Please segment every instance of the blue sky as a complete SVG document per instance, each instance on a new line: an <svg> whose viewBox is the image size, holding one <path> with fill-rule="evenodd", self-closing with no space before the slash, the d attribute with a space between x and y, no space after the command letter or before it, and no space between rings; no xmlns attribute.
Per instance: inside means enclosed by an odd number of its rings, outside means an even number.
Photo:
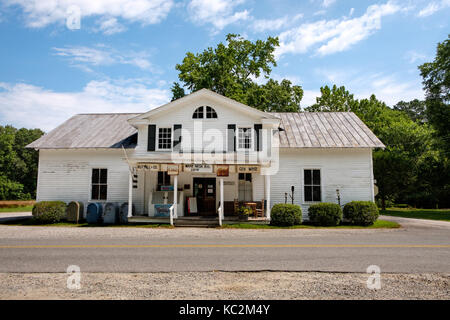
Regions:
<svg viewBox="0 0 450 320"><path fill-rule="evenodd" d="M276 52L278 66L273 69L271 76L276 79L287 78L305 89L302 107L312 104L322 85L343 85L358 98L368 97L373 93L391 106L399 101L423 97L421 78L416 66L433 59L437 43L446 39L449 29L450 0L386 0L382 1L324 0L285 1L279 0L236 0L230 1L214 0L0 0L0 124L31 128L38 127L48 131L76 113L97 112L143 112L170 101L170 85L177 80L176 64L181 62L187 51L197 52L224 41L227 33L238 33L250 40L264 39L268 36L279 36L281 44ZM79 29L77 25L78 13L80 17Z"/></svg>

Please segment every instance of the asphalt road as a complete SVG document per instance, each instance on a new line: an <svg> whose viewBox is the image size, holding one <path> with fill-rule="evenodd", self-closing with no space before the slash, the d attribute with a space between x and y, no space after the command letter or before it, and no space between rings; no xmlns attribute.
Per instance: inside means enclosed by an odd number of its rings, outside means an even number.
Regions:
<svg viewBox="0 0 450 320"><path fill-rule="evenodd" d="M78 265L83 272L144 272L179 271L209 271L213 270L234 271L254 271L265 270L298 271L363 272L371 265L379 265L381 272L408 273L450 272L450 222L444 222L382 217L402 223L401 229L317 229L265 230L180 228L172 229L114 228L80 228L0 226L0 272L66 272L68 265Z"/></svg>

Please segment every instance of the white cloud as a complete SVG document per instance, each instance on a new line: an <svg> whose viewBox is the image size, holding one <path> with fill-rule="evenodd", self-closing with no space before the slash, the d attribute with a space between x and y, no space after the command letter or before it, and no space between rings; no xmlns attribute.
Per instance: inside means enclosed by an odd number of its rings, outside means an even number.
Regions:
<svg viewBox="0 0 450 320"><path fill-rule="evenodd" d="M136 112L144 112L170 101L170 91L159 88L148 88L145 83L132 79L116 82L108 80L104 81L90 81L80 92L57 92L28 84L20 83L14 84L0 83L0 121L4 124L11 124L17 127L38 128L48 131L52 129L75 114L82 113Z"/></svg>
<svg viewBox="0 0 450 320"><path fill-rule="evenodd" d="M366 71L351 69L342 70L316 69L315 72L316 76L324 78L330 87L334 84L338 86L345 86L347 90L355 95L357 99L369 98L371 94L375 94L378 99L383 101L392 106L401 100L408 101L415 99L424 99L424 93L419 75L413 80L405 80L400 74L393 74L387 75L383 73L370 73Z"/></svg>
<svg viewBox="0 0 450 320"><path fill-rule="evenodd" d="M113 18L108 18L102 19L97 22L99 24L99 28L96 30L103 33L107 35L110 35L123 32L127 29L124 25L120 24L116 18L112 17Z"/></svg>
<svg viewBox="0 0 450 320"><path fill-rule="evenodd" d="M437 1L429 3L428 5L421 10L419 11L418 16L421 17L426 17L431 15L435 13L440 10L450 7L450 0L440 0L442 1Z"/></svg>
<svg viewBox="0 0 450 320"><path fill-rule="evenodd" d="M245 2L245 0L191 0L188 6L188 10L191 20L199 25L212 24L216 30L221 30L228 25L242 20L246 20L250 18L249 12L247 10L239 11L235 11L235 8Z"/></svg>
<svg viewBox="0 0 450 320"><path fill-rule="evenodd" d="M301 103L301 107L304 108L305 108L312 105L316 103L316 97L320 96L320 90L304 90L303 99L302 97Z"/></svg>
<svg viewBox="0 0 450 320"><path fill-rule="evenodd" d="M290 25L303 17L303 14L297 14L297 15L293 17L285 16L280 18L274 19L255 19L252 24L252 27L255 32L260 32L278 30L286 27Z"/></svg>
<svg viewBox="0 0 450 320"><path fill-rule="evenodd" d="M285 31L280 34L280 46L275 53L278 57L286 53L305 53L313 47L319 45L315 52L320 55L326 55L347 50L355 44L365 39L381 28L381 17L389 15L398 12L402 8L390 1L381 5L372 5L368 7L364 15L355 18L343 17L340 19L328 20L321 20L316 22L303 24L298 27Z"/></svg>
<svg viewBox="0 0 450 320"><path fill-rule="evenodd" d="M326 8L330 6L336 2L336 0L323 0L322 5L322 6Z"/></svg>
<svg viewBox="0 0 450 320"><path fill-rule="evenodd" d="M72 6L77 6L81 12L81 18L92 17L100 17L100 21L107 21L104 19L120 18L129 22L138 22L145 25L158 23L166 18L173 5L173 0L72 0L4 0L4 4L8 6L16 5L21 7L25 15L25 22L28 27L37 28L44 27L54 23L65 24L67 16L67 10ZM118 30L117 20L115 27L107 30ZM110 19L109 24L114 22ZM105 26L107 28L108 21Z"/></svg>
<svg viewBox="0 0 450 320"><path fill-rule="evenodd" d="M427 59L427 56L424 54L414 51L409 51L405 54L405 58L411 63L415 63L419 61L423 61Z"/></svg>
<svg viewBox="0 0 450 320"><path fill-rule="evenodd" d="M121 53L113 49L108 47L92 48L80 46L68 46L61 48L53 48L56 55L68 58L71 64L77 67L84 67L87 72L92 70L87 66L105 66L117 64L121 64L132 65L144 70L156 71L148 59L149 54L145 52L137 52Z"/></svg>

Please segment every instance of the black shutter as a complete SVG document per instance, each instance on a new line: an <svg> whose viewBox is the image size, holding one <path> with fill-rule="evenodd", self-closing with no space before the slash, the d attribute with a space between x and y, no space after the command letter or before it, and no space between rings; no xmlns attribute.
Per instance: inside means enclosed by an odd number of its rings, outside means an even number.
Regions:
<svg viewBox="0 0 450 320"><path fill-rule="evenodd" d="M174 127L174 131L173 146L173 151L180 151L181 147L181 138L182 140L181 133L182 125L180 124L176 124L172 127Z"/></svg>
<svg viewBox="0 0 450 320"><path fill-rule="evenodd" d="M228 139L228 147L227 149L229 152L236 151L236 125L234 124L229 124L228 127L228 135L227 133Z"/></svg>
<svg viewBox="0 0 450 320"><path fill-rule="evenodd" d="M156 125L148 125L148 146L147 150L150 151L155 151L156 141Z"/></svg>
<svg viewBox="0 0 450 320"><path fill-rule="evenodd" d="M254 124L255 135L255 146L254 144L255 151L262 151L262 124Z"/></svg>

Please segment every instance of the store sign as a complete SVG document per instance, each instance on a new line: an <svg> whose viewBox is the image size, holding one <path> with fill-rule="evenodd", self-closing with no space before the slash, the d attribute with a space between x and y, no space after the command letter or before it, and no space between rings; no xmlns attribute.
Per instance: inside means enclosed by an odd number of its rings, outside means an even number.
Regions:
<svg viewBox="0 0 450 320"><path fill-rule="evenodd" d="M237 165L238 174L239 173L259 173L260 171L260 166L242 165Z"/></svg>
<svg viewBox="0 0 450 320"><path fill-rule="evenodd" d="M167 171L168 175L178 175L179 173L179 168L178 164L167 164Z"/></svg>
<svg viewBox="0 0 450 320"><path fill-rule="evenodd" d="M139 170L152 171L160 171L160 166L161 165L157 164L146 163L144 164L141 163L137 165L137 169Z"/></svg>
<svg viewBox="0 0 450 320"><path fill-rule="evenodd" d="M208 173L212 173L213 171L213 166L210 164L185 164L184 167L184 171L187 172L191 172Z"/></svg>
<svg viewBox="0 0 450 320"><path fill-rule="evenodd" d="M228 177L229 175L229 165L216 165L216 173L218 177Z"/></svg>

